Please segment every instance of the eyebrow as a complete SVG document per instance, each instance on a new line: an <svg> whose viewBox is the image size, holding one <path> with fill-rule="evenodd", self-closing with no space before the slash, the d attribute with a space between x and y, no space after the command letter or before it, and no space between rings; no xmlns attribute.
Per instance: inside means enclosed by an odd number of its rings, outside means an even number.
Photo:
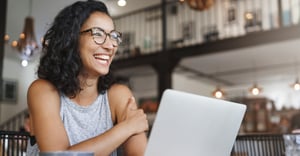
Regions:
<svg viewBox="0 0 300 156"><path fill-rule="evenodd" d="M82 31L80 32L88 32L90 30L94 29L98 29L102 30L107 33L112 33L110 32L115 31L119 32L115 29L111 29L113 30L107 32L107 31L100 27L92 27L85 29Z"/></svg>

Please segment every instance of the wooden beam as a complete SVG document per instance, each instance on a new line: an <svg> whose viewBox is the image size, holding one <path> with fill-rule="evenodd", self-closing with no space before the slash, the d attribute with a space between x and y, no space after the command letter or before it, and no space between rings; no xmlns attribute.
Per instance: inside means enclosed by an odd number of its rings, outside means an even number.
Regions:
<svg viewBox="0 0 300 156"><path fill-rule="evenodd" d="M167 51L158 51L148 54L140 55L135 57L131 57L114 61L112 65L116 70L133 67L152 64L161 57L167 56L169 58L163 58L164 60L171 59L179 60L186 57L198 56L203 55L217 53L225 52L226 51L255 46L271 43L283 41L295 39L300 39L300 28L299 30L300 25L294 25L296 26L285 27L277 29L266 31L262 31L249 33L243 36L232 38L225 39L209 42L199 44L191 46L174 49L171 49ZM161 53L169 53L169 55L158 55Z"/></svg>
<svg viewBox="0 0 300 156"><path fill-rule="evenodd" d="M294 39L300 39L300 25L296 25L294 26L288 27L284 27L277 29L266 31L253 32L239 37L225 39L214 41L192 46L169 50L169 53L173 55L175 57L180 58L196 56L223 52L236 49L243 48L271 43L272 43L289 40Z"/></svg>

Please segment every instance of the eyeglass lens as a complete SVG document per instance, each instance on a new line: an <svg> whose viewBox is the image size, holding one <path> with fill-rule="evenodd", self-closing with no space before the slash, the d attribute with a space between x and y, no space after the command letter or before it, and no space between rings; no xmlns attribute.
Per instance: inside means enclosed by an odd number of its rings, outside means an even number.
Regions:
<svg viewBox="0 0 300 156"><path fill-rule="evenodd" d="M122 42L121 35L119 32L115 31L113 31L109 33L107 33L103 30L99 28L93 28L92 31L92 35L94 39L94 41L98 44L103 44L105 41L107 37L107 35L108 35L111 41L114 46L117 46Z"/></svg>

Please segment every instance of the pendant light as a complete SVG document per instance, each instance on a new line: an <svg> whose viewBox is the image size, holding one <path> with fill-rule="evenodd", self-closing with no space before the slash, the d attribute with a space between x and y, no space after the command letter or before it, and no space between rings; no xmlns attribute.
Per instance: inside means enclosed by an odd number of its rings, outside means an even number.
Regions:
<svg viewBox="0 0 300 156"><path fill-rule="evenodd" d="M37 51L38 49L38 45L35 37L34 28L34 21L33 17L29 16L31 15L32 4L32 0L30 0L29 10L30 14L30 15L25 18L25 21L23 30L19 37L19 39L16 47L20 55L23 67L25 65L27 66L28 62L33 56ZM27 62L27 63L23 63L26 62Z"/></svg>
<svg viewBox="0 0 300 156"><path fill-rule="evenodd" d="M295 83L294 82L291 86L295 91L299 91L300 90L300 86L299 79L297 76Z"/></svg>
<svg viewBox="0 0 300 156"><path fill-rule="evenodd" d="M219 87L221 86L217 86L216 88L212 93L212 94L214 97L219 99L224 98L225 94L225 92Z"/></svg>
<svg viewBox="0 0 300 156"><path fill-rule="evenodd" d="M257 85L257 83L252 84L254 85L249 89L249 92L253 95L257 95L261 93L262 92L262 88Z"/></svg>
<svg viewBox="0 0 300 156"><path fill-rule="evenodd" d="M4 42L7 43L9 42L10 38L11 37L7 34L5 34L4 38Z"/></svg>
<svg viewBox="0 0 300 156"><path fill-rule="evenodd" d="M220 99L224 98L225 94L225 93L221 88L219 82L216 86L215 90L212 92L212 95L216 98ZM216 70L215 74L210 77L212 77L216 78L218 76L219 66L220 65L216 64Z"/></svg>
<svg viewBox="0 0 300 156"><path fill-rule="evenodd" d="M260 94L262 92L262 88L258 86L257 82L256 81L256 64L253 60L254 67L253 68L254 79L254 83L253 83L252 87L249 88L249 90L250 94L255 95L255 96Z"/></svg>
<svg viewBox="0 0 300 156"><path fill-rule="evenodd" d="M126 0L118 0L117 4L118 2L118 6L122 7L126 6L127 2Z"/></svg>
<svg viewBox="0 0 300 156"><path fill-rule="evenodd" d="M291 86L295 91L299 91L300 89L300 84L298 74L298 68L297 59L295 62L295 68L296 80L295 81Z"/></svg>

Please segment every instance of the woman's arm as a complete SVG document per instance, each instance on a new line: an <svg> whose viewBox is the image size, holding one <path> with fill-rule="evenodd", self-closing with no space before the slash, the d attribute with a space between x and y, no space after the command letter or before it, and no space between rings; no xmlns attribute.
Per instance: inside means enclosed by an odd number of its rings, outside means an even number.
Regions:
<svg viewBox="0 0 300 156"><path fill-rule="evenodd" d="M30 116L31 122L31 134L35 136L38 144L41 151L53 151L64 150L69 147L69 143L65 129L61 120L59 112L60 112L60 100L59 95L56 89L52 84L45 80L39 79L32 83L28 90L27 97L27 101L29 109Z"/></svg>
<svg viewBox="0 0 300 156"><path fill-rule="evenodd" d="M123 145L124 153L127 156L143 156L146 148L147 142L146 134L145 133L148 129L148 123L146 118L146 114L141 110L143 109L138 109L134 98L133 97L132 93L128 87L123 85L113 85L109 91L109 99L112 111L112 117L116 122L117 123L122 123L124 120L124 116L135 116L133 115L138 112L145 118L141 118L138 123L134 124L132 128L137 129L136 133L135 133L129 137ZM127 102L129 98L129 102L127 104L126 100ZM138 118L139 116L135 117ZM125 115L124 114L125 111Z"/></svg>
<svg viewBox="0 0 300 156"><path fill-rule="evenodd" d="M134 134L144 131L146 126L135 126L142 121L146 120L143 113L139 111L135 111L132 114L130 110L135 103L130 99L123 102L124 109L129 111L122 114L122 119L118 124L108 131L103 134L87 140L72 146L69 145L68 137L63 124L60 117L60 97L58 92L54 86L50 83L48 81L39 79L32 83L28 91L28 103L32 124L32 135L36 136L37 142L39 147L41 151L61 151L68 150L89 151L93 151L95 154L95 156L108 155L124 142L131 136Z"/></svg>

